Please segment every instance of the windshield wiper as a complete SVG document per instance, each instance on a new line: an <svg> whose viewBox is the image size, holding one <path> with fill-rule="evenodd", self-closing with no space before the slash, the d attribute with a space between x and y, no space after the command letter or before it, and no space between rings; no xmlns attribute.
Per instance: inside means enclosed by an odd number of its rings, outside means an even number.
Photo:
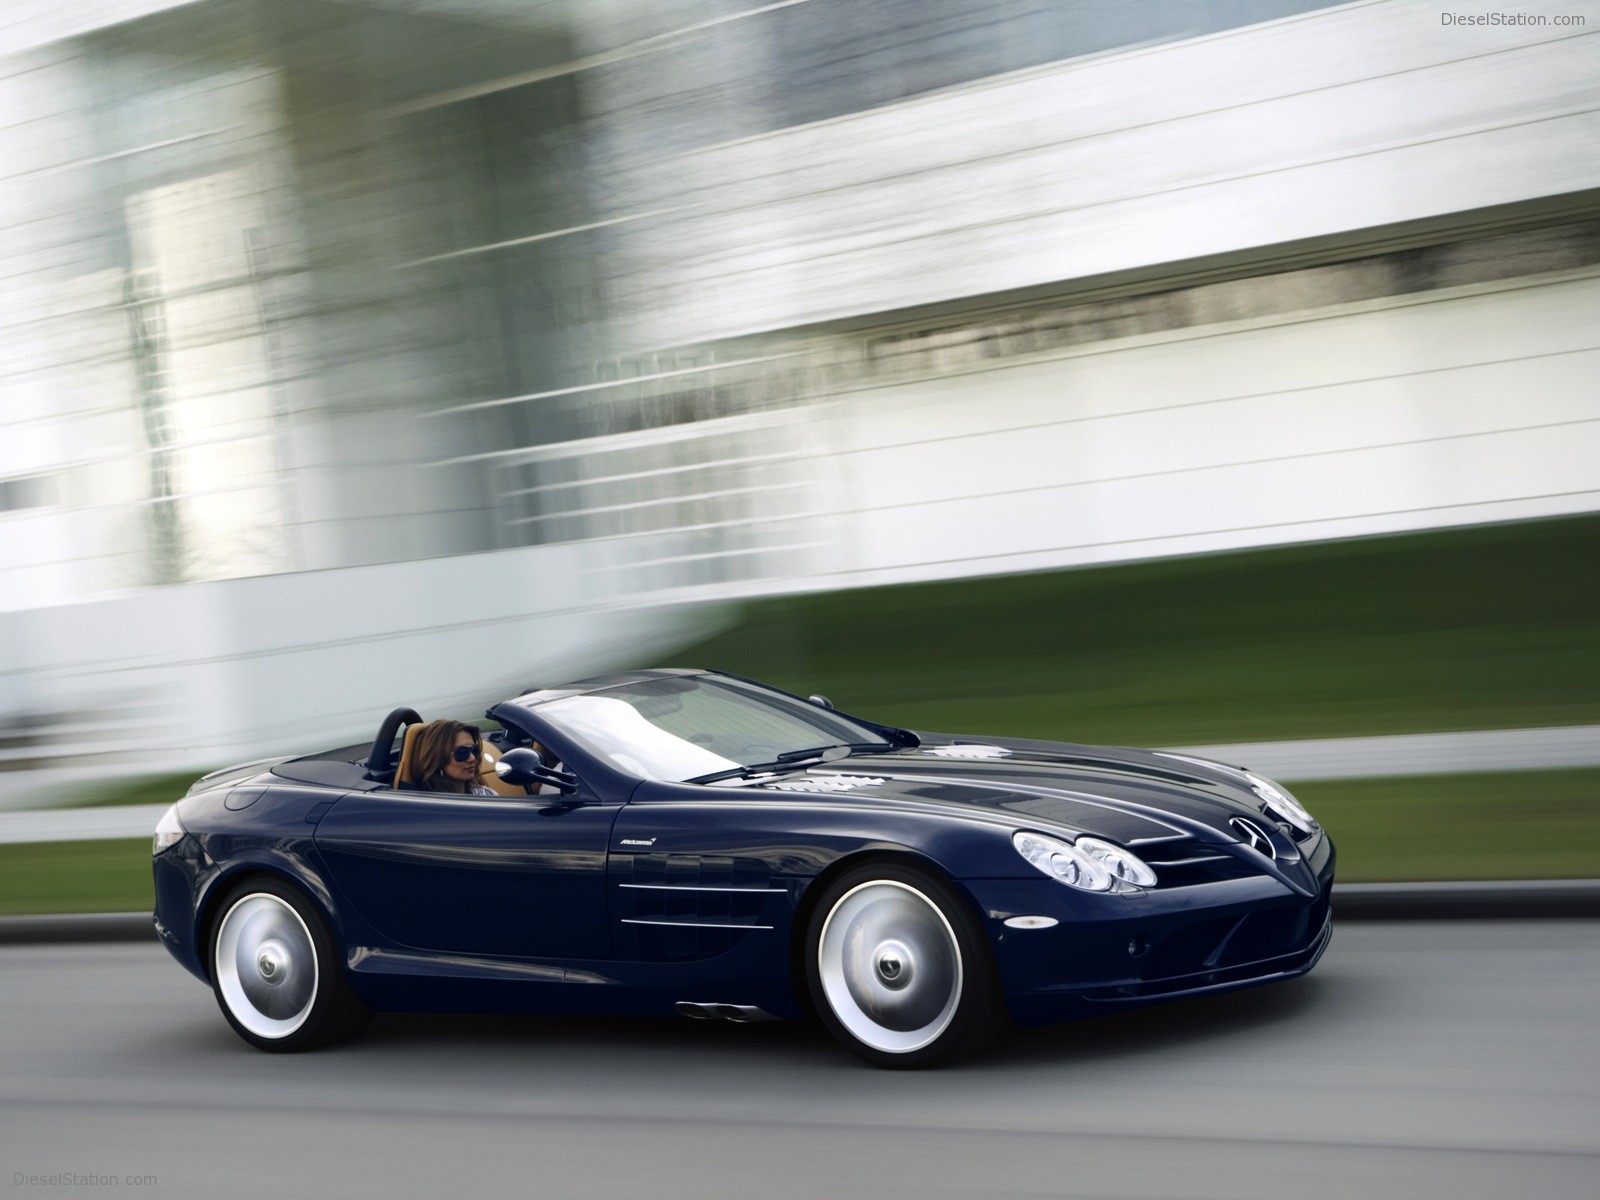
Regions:
<svg viewBox="0 0 1600 1200"><path fill-rule="evenodd" d="M864 742L860 743L840 743L783 752L772 761L736 767L687 780L690 784L705 784L732 778L747 777L762 772L795 766L838 761L849 757L858 750L891 749L891 744L884 742Z"/></svg>
<svg viewBox="0 0 1600 1200"><path fill-rule="evenodd" d="M849 756L853 747L849 744L828 744L822 746L779 753L774 761L774 765L781 764L794 763L815 758L821 761L836 761Z"/></svg>

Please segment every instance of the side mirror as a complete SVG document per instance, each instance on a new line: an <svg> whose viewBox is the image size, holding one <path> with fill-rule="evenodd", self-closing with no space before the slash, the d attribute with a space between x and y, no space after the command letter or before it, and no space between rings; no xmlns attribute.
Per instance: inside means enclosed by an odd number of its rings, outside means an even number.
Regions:
<svg viewBox="0 0 1600 1200"><path fill-rule="evenodd" d="M828 710L832 710L834 706L831 701L825 696L817 694L813 694L808 697L809 702Z"/></svg>
<svg viewBox="0 0 1600 1200"><path fill-rule="evenodd" d="M493 764L496 775L512 785L530 787L542 784L554 786L563 796L577 792L577 779L575 775L546 767L535 750L524 747L508 750Z"/></svg>

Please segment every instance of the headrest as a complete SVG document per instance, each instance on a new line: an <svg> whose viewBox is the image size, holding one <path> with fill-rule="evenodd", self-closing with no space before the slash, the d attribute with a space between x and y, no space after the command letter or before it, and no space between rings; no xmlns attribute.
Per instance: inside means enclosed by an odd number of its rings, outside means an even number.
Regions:
<svg viewBox="0 0 1600 1200"><path fill-rule="evenodd" d="M397 767L395 773L394 784L395 788L417 788L420 782L413 778L413 773L416 744L421 730L425 727L420 723L415 723L408 726L405 731Z"/></svg>

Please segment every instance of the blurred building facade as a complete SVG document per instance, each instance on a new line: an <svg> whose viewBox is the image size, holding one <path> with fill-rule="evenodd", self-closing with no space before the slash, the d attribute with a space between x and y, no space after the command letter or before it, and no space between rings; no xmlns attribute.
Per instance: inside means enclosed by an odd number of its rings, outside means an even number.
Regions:
<svg viewBox="0 0 1600 1200"><path fill-rule="evenodd" d="M49 768L119 747L147 766L196 763L363 730L394 702L463 706L494 687L638 653L683 634L695 600L1106 561L1579 511L1600 507L1600 117L1594 106L1600 3L1525 4L1517 26L1453 27L1431 3L1234 0L1182 5L955 0L541 0L105 0L68 7L21 0L0 19L0 708L3 766Z"/></svg>

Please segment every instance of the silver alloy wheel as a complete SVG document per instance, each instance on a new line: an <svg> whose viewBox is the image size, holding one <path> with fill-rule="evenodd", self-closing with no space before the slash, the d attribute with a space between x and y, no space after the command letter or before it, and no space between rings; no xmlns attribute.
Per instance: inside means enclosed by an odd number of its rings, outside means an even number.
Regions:
<svg viewBox="0 0 1600 1200"><path fill-rule="evenodd" d="M955 1015L962 993L963 967L955 934L944 914L930 898L908 884L880 878L859 885L843 895L828 914L818 941L818 969L822 990L834 1015L850 1034L870 1048L886 1053L910 1053L929 1045L947 1029Z"/></svg>
<svg viewBox="0 0 1600 1200"><path fill-rule="evenodd" d="M299 914L286 901L270 893L256 892L242 897L227 912L217 934L214 965L218 986L231 1014L250 1033L266 1039L284 1038L295 1032L307 1019L317 996L318 968L316 951L309 930Z"/></svg>

